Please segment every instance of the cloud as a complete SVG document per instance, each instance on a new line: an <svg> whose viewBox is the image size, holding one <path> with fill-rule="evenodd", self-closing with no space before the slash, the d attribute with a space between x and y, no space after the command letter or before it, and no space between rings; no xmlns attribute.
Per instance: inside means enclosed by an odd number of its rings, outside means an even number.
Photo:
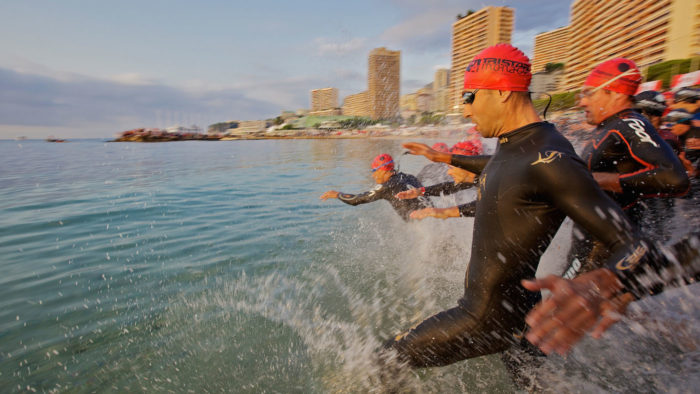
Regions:
<svg viewBox="0 0 700 394"><path fill-rule="evenodd" d="M318 55L323 56L343 56L356 53L360 53L366 50L367 39L365 38L356 37L346 41L340 42L334 41L327 38L320 37L315 39L313 44L317 51Z"/></svg>
<svg viewBox="0 0 700 394"><path fill-rule="evenodd" d="M164 85L126 83L83 77L67 81L41 75L22 73L0 67L0 123L3 131L15 127L48 130L52 128L59 130L70 129L74 131L71 136L93 137L106 136L91 134L96 129L116 132L136 127L166 127L172 124L156 124L158 120L176 122L196 120L204 127L213 122L232 119L262 119L277 115L281 109L278 104L248 96L245 91L232 88L194 92ZM4 132L0 137L15 137Z"/></svg>
<svg viewBox="0 0 700 394"><path fill-rule="evenodd" d="M385 42L389 45L402 50L416 52L444 51L449 53L451 42L451 24L454 17L452 10L441 9L436 10L430 10L411 17L398 24L391 27L385 31L379 38L380 41Z"/></svg>

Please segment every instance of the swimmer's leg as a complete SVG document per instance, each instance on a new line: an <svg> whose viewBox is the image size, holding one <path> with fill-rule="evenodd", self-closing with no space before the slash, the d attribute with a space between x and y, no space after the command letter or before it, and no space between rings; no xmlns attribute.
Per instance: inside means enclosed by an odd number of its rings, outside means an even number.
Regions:
<svg viewBox="0 0 700 394"><path fill-rule="evenodd" d="M395 351L399 360L412 367L423 367L442 366L470 358L499 352L506 349L514 343L511 327L506 327L494 319L477 319L461 305L439 313L425 320L417 326L387 342L384 347L385 351Z"/></svg>

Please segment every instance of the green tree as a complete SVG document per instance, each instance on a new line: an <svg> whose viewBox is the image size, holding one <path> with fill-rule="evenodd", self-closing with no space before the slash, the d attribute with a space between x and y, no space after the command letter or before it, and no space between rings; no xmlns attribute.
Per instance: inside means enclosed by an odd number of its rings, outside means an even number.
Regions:
<svg viewBox="0 0 700 394"><path fill-rule="evenodd" d="M671 81L674 75L686 73L697 70L700 66L700 57L694 57L696 58L680 59L675 59L655 64L648 67L646 75L646 80L649 81L661 80L664 88L670 87Z"/></svg>
<svg viewBox="0 0 700 394"><path fill-rule="evenodd" d="M547 63L545 66L545 71L548 73L550 73L557 70L565 68L564 67L564 63Z"/></svg>

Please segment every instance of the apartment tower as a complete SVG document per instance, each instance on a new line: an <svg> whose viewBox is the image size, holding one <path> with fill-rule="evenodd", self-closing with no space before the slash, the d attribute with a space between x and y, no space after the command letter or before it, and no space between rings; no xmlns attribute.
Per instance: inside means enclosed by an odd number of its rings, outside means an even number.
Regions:
<svg viewBox="0 0 700 394"><path fill-rule="evenodd" d="M532 66L531 71L533 74L538 72L545 71L546 64L551 63L564 63L568 52L567 50L569 37L568 32L568 27L562 27L554 30L536 35L533 53Z"/></svg>
<svg viewBox="0 0 700 394"><path fill-rule="evenodd" d="M453 23L452 30L452 56L450 96L451 112L462 112L461 96L464 80L464 74L466 67L476 54L488 47L500 43L510 43L514 20L514 12L513 8L488 6L478 11L469 14Z"/></svg>
<svg viewBox="0 0 700 394"><path fill-rule="evenodd" d="M370 112L368 100L368 91L363 92L351 95L345 97L342 108L342 114L349 116L368 117L370 116Z"/></svg>
<svg viewBox="0 0 700 394"><path fill-rule="evenodd" d="M328 110L332 110L338 107L338 88L325 88L319 89L311 90L311 112L320 112Z"/></svg>
<svg viewBox="0 0 700 394"><path fill-rule="evenodd" d="M434 95L433 112L440 112L447 113L450 107L449 102L450 95L449 97L450 87L449 82L450 74L450 70L446 69L438 69L434 75L433 89Z"/></svg>
<svg viewBox="0 0 700 394"><path fill-rule="evenodd" d="M633 60L641 68L663 61L700 55L700 0L634 0L616 1L574 0L571 9L571 23L568 28L569 36L563 88L568 90L580 88L591 69L596 65L610 58L623 57Z"/></svg>
<svg viewBox="0 0 700 394"><path fill-rule="evenodd" d="M373 119L385 119L392 118L398 115L399 111L400 81L400 51L391 51L383 47L372 50L369 55L368 80L368 84L369 116Z"/></svg>

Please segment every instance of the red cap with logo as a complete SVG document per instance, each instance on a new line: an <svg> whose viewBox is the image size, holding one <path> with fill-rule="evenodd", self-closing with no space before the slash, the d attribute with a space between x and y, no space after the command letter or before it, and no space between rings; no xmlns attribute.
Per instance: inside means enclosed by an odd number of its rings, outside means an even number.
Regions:
<svg viewBox="0 0 700 394"><path fill-rule="evenodd" d="M450 153L454 154L471 156L473 155L477 155L481 154L481 147L472 141L463 141L458 143L457 143L451 148Z"/></svg>
<svg viewBox="0 0 700 394"><path fill-rule="evenodd" d="M393 158L388 154L384 153L375 157L371 165L372 169L372 173L378 170L390 171L394 169Z"/></svg>
<svg viewBox="0 0 700 394"><path fill-rule="evenodd" d="M594 87L600 87L604 89L629 95L635 95L642 79L641 74L633 61L623 58L615 58L606 61L595 67L585 81L584 85Z"/></svg>
<svg viewBox="0 0 700 394"><path fill-rule="evenodd" d="M464 90L483 89L514 91L528 91L531 79L530 63L529 59L523 52L511 45L502 43L486 48L474 57L465 70Z"/></svg>
<svg viewBox="0 0 700 394"><path fill-rule="evenodd" d="M445 153L449 152L449 148L447 144L440 142L436 142L431 148L434 150Z"/></svg>

